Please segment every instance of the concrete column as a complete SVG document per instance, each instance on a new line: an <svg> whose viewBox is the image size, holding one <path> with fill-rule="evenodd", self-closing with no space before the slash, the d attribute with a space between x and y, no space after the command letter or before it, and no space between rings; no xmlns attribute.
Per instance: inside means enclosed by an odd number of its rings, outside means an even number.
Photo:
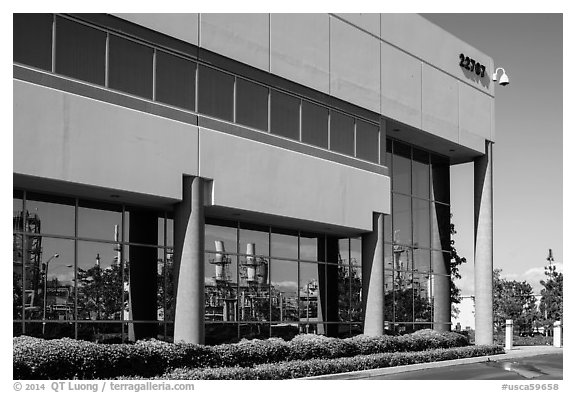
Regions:
<svg viewBox="0 0 576 393"><path fill-rule="evenodd" d="M554 347L562 347L562 324L559 320L554 322L553 333L553 343Z"/></svg>
<svg viewBox="0 0 576 393"><path fill-rule="evenodd" d="M364 321L364 334L372 336L376 336L384 334L384 269L384 214L380 213L373 213L373 231L362 236L362 263L363 297Z"/></svg>
<svg viewBox="0 0 576 393"><path fill-rule="evenodd" d="M191 177L185 176L183 180L183 201L176 206L174 223L175 289L176 298L175 313L174 342L182 342L204 344L204 214L203 197L204 193L203 180L198 177Z"/></svg>
<svg viewBox="0 0 576 393"><path fill-rule="evenodd" d="M513 346L513 320L511 319L507 319L506 321L505 334L505 349L507 350L511 350Z"/></svg>
<svg viewBox="0 0 576 393"><path fill-rule="evenodd" d="M474 177L475 239L475 325L476 329L475 340L477 345L493 344L493 235L493 205L492 142L486 141L486 154L474 160Z"/></svg>

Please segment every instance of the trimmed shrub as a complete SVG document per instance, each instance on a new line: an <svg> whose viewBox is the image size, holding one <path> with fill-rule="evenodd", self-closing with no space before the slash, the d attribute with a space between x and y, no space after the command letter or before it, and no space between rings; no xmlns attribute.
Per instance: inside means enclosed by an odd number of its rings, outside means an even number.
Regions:
<svg viewBox="0 0 576 393"><path fill-rule="evenodd" d="M359 355L354 357L330 359L318 359L287 361L271 364L262 364L251 368L247 367L227 367L196 369L182 368L174 370L155 379L183 380L187 379L202 380L245 380L250 379L273 380L299 378L330 374L398 366L403 365L482 356L504 353L503 347L493 345L491 346L480 346L460 348L438 349L426 351L403 353L386 353L367 355Z"/></svg>
<svg viewBox="0 0 576 393"><path fill-rule="evenodd" d="M420 351L433 348L446 348L468 345L467 339L458 333L448 332L441 333L430 330L423 330L412 334L401 336L388 336L370 337L361 335L345 339L340 339L310 334L300 335L287 342L280 338L243 340L238 343L210 346L180 343L171 343L155 340L146 340L131 344L99 344L66 338L51 340L22 336L13 339L13 370L15 379L66 379L75 378L82 379L111 378L121 375L155 376L175 368L234 367L250 367L261 364L312 359L332 359L371 354L413 351Z"/></svg>

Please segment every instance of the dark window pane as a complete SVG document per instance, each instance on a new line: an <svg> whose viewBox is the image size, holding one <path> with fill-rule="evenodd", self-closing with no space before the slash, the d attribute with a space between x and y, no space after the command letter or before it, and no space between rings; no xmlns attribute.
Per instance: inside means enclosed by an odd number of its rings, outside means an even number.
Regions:
<svg viewBox="0 0 576 393"><path fill-rule="evenodd" d="M225 73L212 68L200 65L199 72L198 111L204 114L228 121L233 121L234 82L234 76Z"/></svg>
<svg viewBox="0 0 576 393"><path fill-rule="evenodd" d="M411 193L411 158L410 146L398 142L394 142L393 149L394 149L393 160L393 172L392 176L393 190L404 193L409 194Z"/></svg>
<svg viewBox="0 0 576 393"><path fill-rule="evenodd" d="M450 168L448 159L439 156L431 155L432 167L432 198L437 201L441 202L450 203Z"/></svg>
<svg viewBox="0 0 576 393"><path fill-rule="evenodd" d="M13 14L13 53L14 61L51 71L52 61L52 32L53 14Z"/></svg>
<svg viewBox="0 0 576 393"><path fill-rule="evenodd" d="M344 115L338 112L332 111L330 119L330 150L353 156L354 154L354 120L352 117Z"/></svg>
<svg viewBox="0 0 576 393"><path fill-rule="evenodd" d="M157 51L156 62L156 99L157 101L191 110L195 110L195 84L196 64L191 61L159 51Z"/></svg>
<svg viewBox="0 0 576 393"><path fill-rule="evenodd" d="M299 141L299 113L300 99L274 90L271 91L271 133Z"/></svg>
<svg viewBox="0 0 576 393"><path fill-rule="evenodd" d="M413 232L414 246L428 248L430 247L430 202L426 200L414 199L412 200L413 214Z"/></svg>
<svg viewBox="0 0 576 393"><path fill-rule="evenodd" d="M302 142L308 143L319 147L328 148L328 109L303 100L302 105Z"/></svg>
<svg viewBox="0 0 576 393"><path fill-rule="evenodd" d="M359 120L358 119L356 126L357 126L356 133L356 157L376 163L378 163L378 143L379 145L378 135L379 131L378 126Z"/></svg>
<svg viewBox="0 0 576 393"><path fill-rule="evenodd" d="M236 95L236 122L240 124L263 130L268 130L268 88L248 81L243 79L237 78Z"/></svg>
<svg viewBox="0 0 576 393"><path fill-rule="evenodd" d="M424 198L429 198L430 180L429 160L428 153L417 149L413 149L412 176L412 195Z"/></svg>
<svg viewBox="0 0 576 393"><path fill-rule="evenodd" d="M68 76L101 85L105 84L106 33L96 29L62 18L57 18L56 23L56 72Z"/></svg>
<svg viewBox="0 0 576 393"><path fill-rule="evenodd" d="M380 131L381 135L380 138L380 164L389 167L390 163L391 162L387 160L387 156L386 153L388 150L388 145L391 142L387 140L386 135L386 121L385 119L381 119L380 124Z"/></svg>
<svg viewBox="0 0 576 393"><path fill-rule="evenodd" d="M143 45L112 35L111 34L109 45L109 87L125 92L147 98L152 98L153 72L153 49Z"/></svg>

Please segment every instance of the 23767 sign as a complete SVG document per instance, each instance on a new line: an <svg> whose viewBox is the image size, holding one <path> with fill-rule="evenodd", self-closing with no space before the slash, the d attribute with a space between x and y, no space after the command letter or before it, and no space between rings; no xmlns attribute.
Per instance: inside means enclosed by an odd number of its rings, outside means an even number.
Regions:
<svg viewBox="0 0 576 393"><path fill-rule="evenodd" d="M481 77L484 77L486 67L473 59L469 58L470 57L463 55L465 54L461 54L459 55L460 59L460 63L459 65L469 71L474 72Z"/></svg>

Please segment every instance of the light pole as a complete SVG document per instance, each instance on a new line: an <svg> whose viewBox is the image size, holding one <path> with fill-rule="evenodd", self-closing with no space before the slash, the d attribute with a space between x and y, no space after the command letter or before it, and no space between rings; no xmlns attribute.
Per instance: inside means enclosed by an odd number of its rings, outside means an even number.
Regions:
<svg viewBox="0 0 576 393"><path fill-rule="evenodd" d="M51 256L43 266L44 274L43 298L43 314L42 331L42 335L46 334L45 333L45 327L46 323L45 321L46 315L46 311L47 289L47 285L48 271L49 263L52 259L60 257L58 253L55 253L55 254Z"/></svg>

